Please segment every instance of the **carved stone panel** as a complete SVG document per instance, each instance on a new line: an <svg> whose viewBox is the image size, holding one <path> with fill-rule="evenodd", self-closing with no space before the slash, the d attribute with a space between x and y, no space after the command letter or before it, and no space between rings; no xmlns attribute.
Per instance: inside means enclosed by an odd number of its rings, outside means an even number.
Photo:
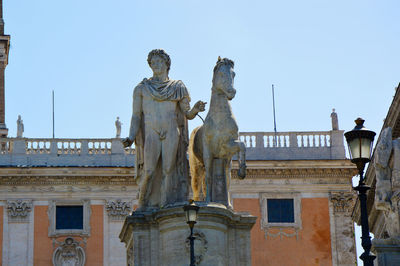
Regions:
<svg viewBox="0 0 400 266"><path fill-rule="evenodd" d="M27 222L29 219L29 213L31 212L32 208L32 201L30 200L24 200L18 199L16 200L8 200L7 203L7 208L8 216L10 221L21 222Z"/></svg>
<svg viewBox="0 0 400 266"><path fill-rule="evenodd" d="M80 246L80 242L75 241L72 237L67 237L64 241L64 242L59 243L58 241L59 247L54 251L52 260L54 266L81 266L85 265L85 253L84 249Z"/></svg>
<svg viewBox="0 0 400 266"><path fill-rule="evenodd" d="M130 214L132 210L131 202L123 201L120 199L116 199L118 200L111 200L107 201L106 206L106 210L108 214L109 217L113 220L124 220L126 216Z"/></svg>
<svg viewBox="0 0 400 266"><path fill-rule="evenodd" d="M355 203L356 195L353 193L336 192L332 192L331 194L330 192L330 199L333 204L335 214L340 213L350 214L353 209Z"/></svg>

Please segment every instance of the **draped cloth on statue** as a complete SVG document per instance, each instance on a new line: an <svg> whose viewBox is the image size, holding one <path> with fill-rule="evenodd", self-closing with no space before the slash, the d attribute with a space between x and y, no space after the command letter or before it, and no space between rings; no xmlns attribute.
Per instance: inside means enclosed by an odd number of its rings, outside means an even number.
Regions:
<svg viewBox="0 0 400 266"><path fill-rule="evenodd" d="M182 81L178 80L170 80L163 82L159 82L146 78L138 85L143 84L145 88L149 91L153 98L158 101L179 101L185 97L186 97L190 100L189 94L185 86Z"/></svg>
<svg viewBox="0 0 400 266"><path fill-rule="evenodd" d="M151 95L154 100L159 102L166 101L177 101L176 116L176 120L180 134L175 166L173 178L171 180L172 183L168 186L170 188L167 199L167 205L179 204L187 201L189 190L189 170L187 154L188 140L188 125L185 113L186 110L181 110L181 105L178 104L183 98L187 98L190 102L190 97L187 89L181 80L170 80L163 82L158 82L146 78L138 84L135 90L145 90ZM140 129L135 139L136 159L135 168L136 172L135 179L139 185L143 176L144 162L145 125L145 120L142 112ZM159 206L160 202L159 192L161 188L156 186L162 186L163 182L161 167L156 167L160 171L156 171L153 177L153 186L150 204L155 207Z"/></svg>

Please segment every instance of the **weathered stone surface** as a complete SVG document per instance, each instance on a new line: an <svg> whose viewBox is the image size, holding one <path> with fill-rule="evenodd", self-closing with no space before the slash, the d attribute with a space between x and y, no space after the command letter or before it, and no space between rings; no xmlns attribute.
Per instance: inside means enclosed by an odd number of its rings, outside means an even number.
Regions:
<svg viewBox="0 0 400 266"><path fill-rule="evenodd" d="M140 187L138 202L140 210L164 207L179 202L187 201L189 188L188 179L187 145L188 141L187 119L193 119L198 113L205 110L205 102L198 101L191 110L190 105L190 97L187 89L181 80L170 80L168 76L171 62L169 55L163 49L155 49L148 54L148 62L153 72L153 76L148 79L146 78L135 87L133 94L133 108L129 136L122 141L125 147L131 146L135 141L136 155L136 177L139 181Z"/></svg>
<svg viewBox="0 0 400 266"><path fill-rule="evenodd" d="M205 200L207 202L217 202L229 207L230 203L228 190L231 177L231 163L233 155L239 154L239 167L238 176L244 178L246 174L245 153L246 151L245 144L239 140L238 126L230 105L230 101L234 98L236 91L234 88L234 82L235 72L233 71L234 63L229 59L219 57L214 70L210 108L203 125L193 130L191 134L189 146L189 155L193 194L195 200Z"/></svg>
<svg viewBox="0 0 400 266"><path fill-rule="evenodd" d="M389 240L373 239L372 242L372 251L376 253L377 255L377 265L379 266L383 266L400 265L400 242L396 241Z"/></svg>
<svg viewBox="0 0 400 266"><path fill-rule="evenodd" d="M356 247L354 239L354 227L353 222L351 218L351 212L354 207L354 205L356 198L356 193L334 192L330 192L330 199L332 206L333 212L331 218L332 225L330 229L334 231L330 233L334 238L332 242L333 265L348 266L355 265L356 259Z"/></svg>
<svg viewBox="0 0 400 266"><path fill-rule="evenodd" d="M121 241L125 243L128 252L127 257L127 264L132 265L179 265L189 265L189 251L186 244L186 240L190 234L189 226L186 224L185 215L182 207L176 207L152 212L135 212L126 218L125 222L120 235ZM209 266L218 265L223 265L242 266L251 264L250 245L250 231L257 218L248 214L236 213L227 209L222 205L204 205L200 205L198 221L194 228L194 234L199 237L195 241L195 254L197 259L198 265L205 265Z"/></svg>

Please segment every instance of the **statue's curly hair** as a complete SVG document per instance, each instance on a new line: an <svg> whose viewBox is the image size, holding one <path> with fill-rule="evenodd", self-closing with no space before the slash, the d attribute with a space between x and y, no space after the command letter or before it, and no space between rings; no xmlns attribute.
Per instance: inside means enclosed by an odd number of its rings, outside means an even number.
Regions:
<svg viewBox="0 0 400 266"><path fill-rule="evenodd" d="M168 72L170 70L171 60L168 54L162 49L153 49L148 55L147 61L150 67L151 67L151 60L153 56L157 55L164 59L165 63L166 62Z"/></svg>

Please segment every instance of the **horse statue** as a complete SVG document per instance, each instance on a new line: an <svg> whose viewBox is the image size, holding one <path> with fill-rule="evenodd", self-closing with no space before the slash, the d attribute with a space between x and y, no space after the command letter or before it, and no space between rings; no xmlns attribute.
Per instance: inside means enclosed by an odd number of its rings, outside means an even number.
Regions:
<svg viewBox="0 0 400 266"><path fill-rule="evenodd" d="M231 106L229 101L233 99L236 93L233 85L235 76L234 67L234 62L229 59L219 57L213 72L211 101L210 102L210 108L203 125L194 129L191 134L189 144L189 159L191 178L191 182L194 200L199 201L204 200L205 195L205 202L216 202L221 203L228 207L230 206L230 201L228 191L231 175L231 162L234 155L239 153L238 159L239 165L238 177L244 178L246 173L245 152L245 147L244 143L239 141L238 126L233 114Z"/></svg>

